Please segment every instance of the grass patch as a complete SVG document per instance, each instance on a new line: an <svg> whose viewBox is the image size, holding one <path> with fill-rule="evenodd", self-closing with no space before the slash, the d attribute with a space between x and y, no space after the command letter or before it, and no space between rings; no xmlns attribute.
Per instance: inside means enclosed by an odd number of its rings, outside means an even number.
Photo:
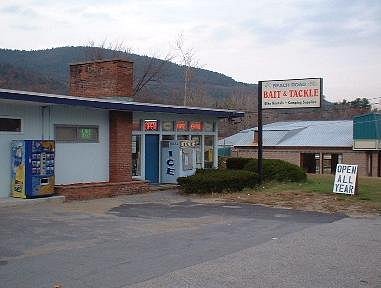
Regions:
<svg viewBox="0 0 381 288"><path fill-rule="evenodd" d="M305 182L299 183L281 183L273 182L265 184L259 191L271 193L275 192L296 191L298 192L315 193L333 195L360 200L363 200L381 203L381 178L369 177L359 177L358 183L359 185L359 195L355 196L350 196L337 194L333 194L334 175L318 175L310 174Z"/></svg>
<svg viewBox="0 0 381 288"><path fill-rule="evenodd" d="M275 206L289 207L297 209L330 212L343 212L352 215L364 213L381 213L381 178L371 177L359 177L359 194L354 196L338 194L332 193L334 179L334 175L318 175L310 174L305 182L296 183L292 182L281 183L277 182L269 182L255 189L246 189L244 192L236 194L225 194L224 199L232 201L237 201Z"/></svg>

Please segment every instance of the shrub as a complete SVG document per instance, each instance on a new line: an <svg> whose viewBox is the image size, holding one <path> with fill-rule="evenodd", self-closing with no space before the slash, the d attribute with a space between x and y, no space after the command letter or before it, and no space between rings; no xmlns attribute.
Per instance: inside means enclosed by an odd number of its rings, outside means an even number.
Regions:
<svg viewBox="0 0 381 288"><path fill-rule="evenodd" d="M231 157L233 158L228 158L226 161L226 168L228 169L239 170L243 169L246 164L253 159L247 158Z"/></svg>
<svg viewBox="0 0 381 288"><path fill-rule="evenodd" d="M276 159L263 159L263 177L265 181L273 181L273 180L281 182L297 182L306 181L307 176L304 170L298 166L282 160ZM244 167L243 169L249 171L253 172L258 173L258 159L251 159Z"/></svg>
<svg viewBox="0 0 381 288"><path fill-rule="evenodd" d="M184 193L195 193L199 194L208 193L220 193L224 191L234 192L235 191L240 191L247 187L254 187L258 182L258 175L253 172L242 170L223 170L201 169L197 170L196 174L191 176L185 177L179 177L177 180L181 188Z"/></svg>

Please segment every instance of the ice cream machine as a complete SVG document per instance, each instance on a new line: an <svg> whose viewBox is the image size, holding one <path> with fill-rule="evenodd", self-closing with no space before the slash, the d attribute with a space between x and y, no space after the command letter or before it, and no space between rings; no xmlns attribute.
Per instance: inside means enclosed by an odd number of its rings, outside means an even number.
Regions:
<svg viewBox="0 0 381 288"><path fill-rule="evenodd" d="M51 140L15 140L11 142L11 193L13 197L24 198L30 198L50 195L54 193L55 175L54 177L55 165L55 142Z"/></svg>
<svg viewBox="0 0 381 288"><path fill-rule="evenodd" d="M171 141L162 141L161 146L162 151L161 158L162 162L161 169L161 183L177 183L177 178L187 176L193 175L196 171L196 142L188 140L175 140Z"/></svg>

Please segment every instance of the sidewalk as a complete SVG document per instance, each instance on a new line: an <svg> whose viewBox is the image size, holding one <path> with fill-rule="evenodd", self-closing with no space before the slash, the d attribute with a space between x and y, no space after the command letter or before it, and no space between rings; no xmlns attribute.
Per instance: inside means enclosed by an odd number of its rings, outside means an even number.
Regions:
<svg viewBox="0 0 381 288"><path fill-rule="evenodd" d="M49 203L53 204L62 203L66 200L64 196L49 196L51 197L37 198L30 199L12 198L13 197L5 198L0 198L0 208L10 207L27 206L38 205L44 203Z"/></svg>

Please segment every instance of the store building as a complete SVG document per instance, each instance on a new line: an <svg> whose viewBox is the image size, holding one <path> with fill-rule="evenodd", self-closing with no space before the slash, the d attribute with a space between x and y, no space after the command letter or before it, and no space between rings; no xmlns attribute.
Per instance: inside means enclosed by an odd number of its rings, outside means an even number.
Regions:
<svg viewBox="0 0 381 288"><path fill-rule="evenodd" d="M281 159L297 165L304 168L307 173L334 174L337 163L354 164L359 165L359 176L368 176L381 177L381 132L381 119L379 114L369 114L355 117L354 121L350 120L330 121L301 121L279 122L268 124L263 126L263 131L264 159ZM235 157L242 157L257 158L258 149L257 136L257 127L241 131L238 133L224 139L219 140L219 149L225 152L230 149L230 156Z"/></svg>
<svg viewBox="0 0 381 288"><path fill-rule="evenodd" d="M196 168L208 168L217 167L217 153L218 119L242 117L243 113L238 111L167 105L134 102L131 97L133 86L133 63L125 60L108 60L75 64L70 66L70 96L0 89L0 167L0 197L9 197L10 185L10 144L12 140L30 139L55 140L55 173L56 191L73 199L95 198L126 193L133 193L147 189L146 180L155 183L162 182L164 170L161 164L165 160L161 153L165 141L189 140L195 153L195 163L190 163Z"/></svg>

